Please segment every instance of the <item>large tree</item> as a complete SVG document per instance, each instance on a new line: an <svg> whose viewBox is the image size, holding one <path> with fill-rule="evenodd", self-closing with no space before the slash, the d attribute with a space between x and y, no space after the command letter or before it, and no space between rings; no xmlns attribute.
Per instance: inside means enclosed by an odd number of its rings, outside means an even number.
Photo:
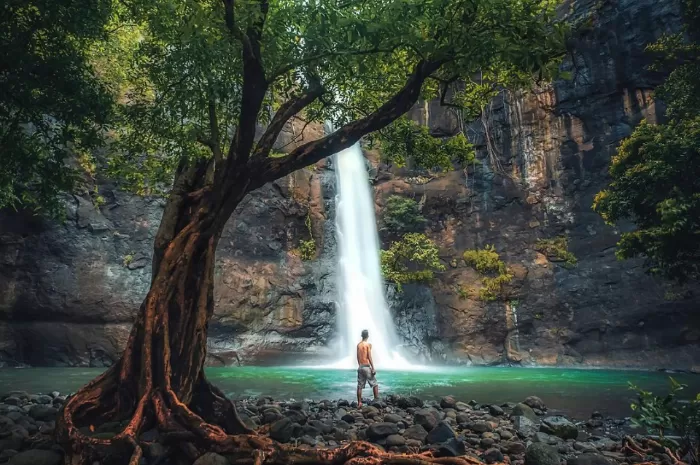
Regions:
<svg viewBox="0 0 700 465"><path fill-rule="evenodd" d="M114 19L115 36L102 48L108 55L94 58L119 80L120 115L110 132L109 170L129 187L146 193L167 192L168 198L154 245L151 288L142 304L121 361L69 398L57 421L57 434L70 464L91 464L95 461L137 464L141 455L140 432L152 427L162 431L161 437L191 459L202 450L228 452L237 463L342 463L361 456L373 456L375 462L397 460L366 444L355 444L333 451L296 451L251 433L239 420L232 404L221 391L208 382L203 371L208 323L213 311L213 275L216 247L224 226L241 200L251 191L352 145L364 136L388 126L415 105L422 93L450 103L449 85L461 79L466 93L488 96L504 85L521 85L542 74L563 44L563 28L553 22L555 1L543 0L175 0L122 1ZM283 128L296 116L310 122L331 121L337 130L283 154L272 151ZM83 428L114 420L126 422L123 430L112 439L99 439L86 434ZM440 460L417 456L404 459L416 464ZM453 143L446 153L464 158L452 152L469 144ZM427 163L445 166L432 155Z"/></svg>

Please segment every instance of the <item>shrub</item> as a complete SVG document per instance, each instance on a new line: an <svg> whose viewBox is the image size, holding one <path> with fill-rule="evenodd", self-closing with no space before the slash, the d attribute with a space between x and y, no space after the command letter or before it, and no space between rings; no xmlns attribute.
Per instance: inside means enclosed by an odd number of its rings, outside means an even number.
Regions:
<svg viewBox="0 0 700 465"><path fill-rule="evenodd" d="M397 285L398 290L402 291L402 284L413 282L430 282L434 277L434 271L445 271L445 266L440 262L438 246L424 234L418 233L409 233L404 235L401 240L393 242L388 250L380 250L381 269L385 279Z"/></svg>
<svg viewBox="0 0 700 465"><path fill-rule="evenodd" d="M293 250L292 252L299 256L303 261L309 261L316 257L316 245L315 240L313 236L311 225L311 219L308 213L305 222L305 224L309 233L310 239L306 240L300 240L298 248Z"/></svg>
<svg viewBox="0 0 700 465"><path fill-rule="evenodd" d="M387 200L383 217L384 228L390 232L396 234L400 234L412 232L420 232L424 230L427 221L421 214L418 203L414 199L396 195L392 195Z"/></svg>
<svg viewBox="0 0 700 465"><path fill-rule="evenodd" d="M630 388L637 392L637 400L630 405L635 414L632 420L633 426L645 428L650 433L657 434L663 443L671 448L677 448L681 456L688 454L692 463L698 463L698 441L700 437L700 393L692 401L683 401L678 399L678 394L687 386L679 383L670 377L671 389L667 396L661 397L640 388L630 383ZM672 432L681 437L681 443L676 445L671 441L666 440L665 435L668 432Z"/></svg>
<svg viewBox="0 0 700 465"><path fill-rule="evenodd" d="M509 283L513 277L506 265L500 258L499 254L495 250L494 246L490 245L486 245L483 249L472 249L464 252L463 257L468 266L472 266L479 274L486 275L482 280L482 286L478 291L479 299L485 301L493 301L503 296L503 286Z"/></svg>
<svg viewBox="0 0 700 465"><path fill-rule="evenodd" d="M538 240L535 245L535 250L547 256L549 260L563 262L564 267L574 267L577 263L577 259L574 254L568 250L568 241L566 236L559 236L554 238Z"/></svg>

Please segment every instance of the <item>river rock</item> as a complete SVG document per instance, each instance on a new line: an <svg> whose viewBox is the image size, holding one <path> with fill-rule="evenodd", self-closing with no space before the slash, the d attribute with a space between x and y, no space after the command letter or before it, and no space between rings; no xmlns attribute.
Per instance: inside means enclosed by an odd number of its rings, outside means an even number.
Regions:
<svg viewBox="0 0 700 465"><path fill-rule="evenodd" d="M440 406L443 408L455 408L457 402L455 398L451 396L446 396L441 398L440 402Z"/></svg>
<svg viewBox="0 0 700 465"><path fill-rule="evenodd" d="M585 453L575 458L571 459L567 461L567 465L614 465L614 463L607 458L602 455L597 454L593 453Z"/></svg>
<svg viewBox="0 0 700 465"><path fill-rule="evenodd" d="M491 415L495 417L502 416L506 413L504 411L500 406L496 405L489 405L489 412Z"/></svg>
<svg viewBox="0 0 700 465"><path fill-rule="evenodd" d="M484 452L482 456L485 462L489 464L499 462L503 462L504 457L501 451L497 448L490 448Z"/></svg>
<svg viewBox="0 0 700 465"><path fill-rule="evenodd" d="M388 436L387 436L385 441L385 445L388 447L395 447L402 446L406 444L406 439L402 436L398 434L392 434Z"/></svg>
<svg viewBox="0 0 700 465"><path fill-rule="evenodd" d="M230 465L228 460L223 456L213 452L208 452L198 458L192 465Z"/></svg>
<svg viewBox="0 0 700 465"><path fill-rule="evenodd" d="M301 410L291 409L284 412L284 415L292 421L296 423L303 424L307 421L308 415Z"/></svg>
<svg viewBox="0 0 700 465"><path fill-rule="evenodd" d="M538 422L538 418L532 408L527 405L523 403L517 403L511 412L511 417L520 416L524 416L534 422Z"/></svg>
<svg viewBox="0 0 700 465"><path fill-rule="evenodd" d="M397 434L399 430L397 425L394 423L384 422L379 423L375 423L369 426L367 430L367 434L368 438L375 440L383 438L393 434Z"/></svg>
<svg viewBox="0 0 700 465"><path fill-rule="evenodd" d="M63 461L62 456L55 451L49 450L34 449L17 453L8 460L8 465L61 465Z"/></svg>
<svg viewBox="0 0 700 465"><path fill-rule="evenodd" d="M461 402L457 402L454 407L456 411L462 412L466 411L471 410L471 408L467 403Z"/></svg>
<svg viewBox="0 0 700 465"><path fill-rule="evenodd" d="M441 420L428 434L426 438L426 442L432 444L437 444L445 442L451 439L455 438L455 433L447 422Z"/></svg>
<svg viewBox="0 0 700 465"><path fill-rule="evenodd" d="M541 430L549 434L565 439L576 439L579 433L577 428L574 424L564 417L560 416L551 416L543 419L542 421Z"/></svg>
<svg viewBox="0 0 700 465"><path fill-rule="evenodd" d="M42 405L33 405L29 411L29 416L36 420L52 420L57 416L58 410L52 406Z"/></svg>
<svg viewBox="0 0 700 465"><path fill-rule="evenodd" d="M466 448L464 442L456 438L453 438L440 445L437 451L437 457L455 457L464 455L466 452Z"/></svg>
<svg viewBox="0 0 700 465"><path fill-rule="evenodd" d="M370 405L366 406L365 406L361 409L362 415L366 418L373 418L379 415L380 413L379 409L377 407Z"/></svg>
<svg viewBox="0 0 700 465"><path fill-rule="evenodd" d="M407 439L419 441L424 442L428 434L425 428L419 424L415 424L404 431L403 436Z"/></svg>
<svg viewBox="0 0 700 465"><path fill-rule="evenodd" d="M458 413L455 418L456 421L458 425L464 425L468 424L471 420L470 416L468 414L464 413Z"/></svg>
<svg viewBox="0 0 700 465"><path fill-rule="evenodd" d="M559 455L555 449L548 445L540 443L533 443L527 448L525 456L525 465L560 465L561 459Z"/></svg>
<svg viewBox="0 0 700 465"><path fill-rule="evenodd" d="M531 436L536 433L538 428L536 424L525 416L517 416L512 419L515 428L518 434L522 437L526 438Z"/></svg>
<svg viewBox="0 0 700 465"><path fill-rule="evenodd" d="M522 403L534 409L538 409L543 411L547 410L546 406L543 401L539 397L535 396L528 396Z"/></svg>
<svg viewBox="0 0 700 465"><path fill-rule="evenodd" d="M414 423L422 426L428 431L434 429L439 421L437 416L432 409L422 409L415 412L414 417Z"/></svg>
<svg viewBox="0 0 700 465"><path fill-rule="evenodd" d="M400 397L396 398L395 403L397 406L403 409L414 408L418 408L423 407L424 404L423 400L415 396L411 396L407 397Z"/></svg>
<svg viewBox="0 0 700 465"><path fill-rule="evenodd" d="M493 429L492 425L488 422L484 421L478 421L469 425L469 429L477 433L491 432Z"/></svg>
<svg viewBox="0 0 700 465"><path fill-rule="evenodd" d="M283 418L276 421L271 425L270 430L270 436L271 438L280 442L289 442L293 436L294 432L294 424L290 418Z"/></svg>
<svg viewBox="0 0 700 465"><path fill-rule="evenodd" d="M398 423L404 420L403 419L400 415L399 415L391 413L384 415L384 420L385 422L394 423Z"/></svg>
<svg viewBox="0 0 700 465"><path fill-rule="evenodd" d="M551 436L548 434L540 431L540 432L535 433L531 440L534 442L555 445L561 441L561 439L555 436Z"/></svg>
<svg viewBox="0 0 700 465"><path fill-rule="evenodd" d="M346 414L341 417L341 419L344 421L351 424L351 423L355 423L356 420L354 416L350 414Z"/></svg>
<svg viewBox="0 0 700 465"><path fill-rule="evenodd" d="M517 441L508 441L501 444L502 448L510 455L520 455L526 453L526 447L524 443Z"/></svg>

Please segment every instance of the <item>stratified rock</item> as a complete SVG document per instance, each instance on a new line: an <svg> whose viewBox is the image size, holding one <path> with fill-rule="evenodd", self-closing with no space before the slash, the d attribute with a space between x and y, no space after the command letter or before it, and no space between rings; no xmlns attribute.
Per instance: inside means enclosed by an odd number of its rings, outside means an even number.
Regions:
<svg viewBox="0 0 700 465"><path fill-rule="evenodd" d="M543 418L541 428L543 432L565 439L576 439L579 433L577 428L574 424L564 417L560 416L553 416Z"/></svg>
<svg viewBox="0 0 700 465"><path fill-rule="evenodd" d="M540 443L532 443L527 449L525 457L525 465L560 465L561 460L560 456L556 450L550 446Z"/></svg>
<svg viewBox="0 0 700 465"><path fill-rule="evenodd" d="M442 443L450 439L455 438L455 433L447 422L441 421L428 434L426 438L426 443L437 444Z"/></svg>
<svg viewBox="0 0 700 465"><path fill-rule="evenodd" d="M17 453L16 455L12 456L8 462L8 465L61 465L63 461L62 456L56 452L49 450L34 449Z"/></svg>

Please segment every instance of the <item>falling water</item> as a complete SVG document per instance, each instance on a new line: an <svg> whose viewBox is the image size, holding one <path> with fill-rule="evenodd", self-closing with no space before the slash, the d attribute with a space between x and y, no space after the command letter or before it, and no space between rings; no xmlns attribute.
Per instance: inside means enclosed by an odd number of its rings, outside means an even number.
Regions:
<svg viewBox="0 0 700 465"><path fill-rule="evenodd" d="M372 345L373 360L377 368L390 369L395 368L405 369L411 366L398 352L398 340L384 292L383 280L380 269L379 246L373 197L364 158L359 145L355 145L334 155L334 160L338 193L336 199L336 226L339 255L338 284L339 296L339 334L342 339L341 360L333 366L348 368L356 366L356 346L364 329L369 330L369 341Z"/></svg>

